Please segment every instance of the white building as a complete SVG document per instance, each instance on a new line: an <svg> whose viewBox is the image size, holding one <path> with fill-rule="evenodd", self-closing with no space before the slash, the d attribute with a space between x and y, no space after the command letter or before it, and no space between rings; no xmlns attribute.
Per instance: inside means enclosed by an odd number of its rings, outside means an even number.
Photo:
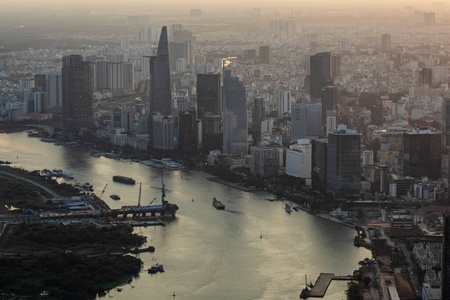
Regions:
<svg viewBox="0 0 450 300"><path fill-rule="evenodd" d="M305 179L307 185L311 184L312 158L312 146L309 139L299 139L296 144L290 146L286 153L286 174L292 176Z"/></svg>
<svg viewBox="0 0 450 300"><path fill-rule="evenodd" d="M374 155L373 151L369 150L364 150L362 153L362 165L364 166L373 165L374 159Z"/></svg>

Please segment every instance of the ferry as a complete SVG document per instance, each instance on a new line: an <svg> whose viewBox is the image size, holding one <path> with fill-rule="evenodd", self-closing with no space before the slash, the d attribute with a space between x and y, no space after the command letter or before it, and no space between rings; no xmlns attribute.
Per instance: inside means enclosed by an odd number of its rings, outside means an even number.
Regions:
<svg viewBox="0 0 450 300"><path fill-rule="evenodd" d="M286 202L285 204L285 208L283 208L287 211L285 212L291 213L291 205L290 204Z"/></svg>
<svg viewBox="0 0 450 300"><path fill-rule="evenodd" d="M135 184L135 180L132 178L123 176L115 175L117 176L113 176L113 181L118 182L124 183L127 184Z"/></svg>
<svg viewBox="0 0 450 300"><path fill-rule="evenodd" d="M224 210L225 208L224 204L221 201L217 200L214 196L212 203L212 204L216 209L220 210Z"/></svg>
<svg viewBox="0 0 450 300"><path fill-rule="evenodd" d="M152 267L148 269L148 273L150 274L154 274L158 272L164 272L164 270L163 265L159 265L158 263L152 266Z"/></svg>

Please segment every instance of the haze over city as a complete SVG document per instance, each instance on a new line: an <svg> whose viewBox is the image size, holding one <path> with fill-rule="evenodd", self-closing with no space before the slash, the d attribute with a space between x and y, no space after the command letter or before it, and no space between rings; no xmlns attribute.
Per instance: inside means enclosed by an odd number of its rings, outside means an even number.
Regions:
<svg viewBox="0 0 450 300"><path fill-rule="evenodd" d="M258 299L303 299L322 297L326 300L450 299L450 39L449 4L443 1L293 1L179 1L108 0L80 1L2 1L0 11L0 275L0 294L7 298L92 299Z"/></svg>

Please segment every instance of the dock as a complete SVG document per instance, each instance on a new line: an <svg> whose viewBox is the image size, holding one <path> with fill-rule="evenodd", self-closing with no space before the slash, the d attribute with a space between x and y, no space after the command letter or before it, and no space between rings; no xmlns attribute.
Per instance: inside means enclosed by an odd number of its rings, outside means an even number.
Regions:
<svg viewBox="0 0 450 300"><path fill-rule="evenodd" d="M353 276L347 275L349 276L335 276L334 273L321 273L318 278L316 282L312 288L309 293L309 297L317 297L321 298L324 297L327 290L332 280L344 280L349 281L353 279Z"/></svg>

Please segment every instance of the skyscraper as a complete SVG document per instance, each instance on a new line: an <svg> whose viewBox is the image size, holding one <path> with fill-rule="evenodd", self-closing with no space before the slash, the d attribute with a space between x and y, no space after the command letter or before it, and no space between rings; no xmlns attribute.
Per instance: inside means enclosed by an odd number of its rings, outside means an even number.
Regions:
<svg viewBox="0 0 450 300"><path fill-rule="evenodd" d="M443 239L442 268L442 280L441 299L450 299L450 216L444 213Z"/></svg>
<svg viewBox="0 0 450 300"><path fill-rule="evenodd" d="M337 132L329 132L328 139L328 150L327 165L328 169L327 176L327 192L337 200L356 200L360 198L361 182L361 136L353 130L348 130L346 126L340 125Z"/></svg>
<svg viewBox="0 0 450 300"><path fill-rule="evenodd" d="M333 85L332 74L332 60L330 51L323 53L318 53L315 55L310 56L310 91L311 99L316 99L320 97L321 89L323 86Z"/></svg>
<svg viewBox="0 0 450 300"><path fill-rule="evenodd" d="M433 76L432 75L432 69L428 68L424 68L420 71L419 72L419 85L427 85L431 87L432 83Z"/></svg>
<svg viewBox="0 0 450 300"><path fill-rule="evenodd" d="M170 115L172 111L172 103L171 90L170 77L169 54L168 46L167 27L163 25L161 32L161 34L158 46L157 55L150 57L150 113L154 114L159 113L163 115Z"/></svg>
<svg viewBox="0 0 450 300"><path fill-rule="evenodd" d="M433 180L439 179L441 175L441 162L442 148L441 133L433 133L428 130L417 130L412 133L405 133L403 139L403 149L404 153L403 158L403 170L405 176L419 177L426 176Z"/></svg>
<svg viewBox="0 0 450 300"><path fill-rule="evenodd" d="M433 12L424 12L423 14L423 18L424 26L430 27L434 27L435 25L435 13Z"/></svg>
<svg viewBox="0 0 450 300"><path fill-rule="evenodd" d="M292 142L309 137L313 136L318 137L322 135L322 106L319 102L319 104L296 104L292 105L291 116L291 140Z"/></svg>
<svg viewBox="0 0 450 300"><path fill-rule="evenodd" d="M261 122L266 119L265 118L265 109L264 98L260 97L256 97L253 102L252 121L252 127L251 131L253 139L254 145L257 145L261 140Z"/></svg>
<svg viewBox="0 0 450 300"><path fill-rule="evenodd" d="M383 34L381 37L381 51L383 52L387 52L391 51L391 35L387 34Z"/></svg>
<svg viewBox="0 0 450 300"><path fill-rule="evenodd" d="M68 133L75 133L82 128L93 128L93 72L90 63L83 61L82 56L78 55L63 56L62 63L62 102L63 124L63 130Z"/></svg>
<svg viewBox="0 0 450 300"><path fill-rule="evenodd" d="M213 74L197 74L197 115L197 119L203 119L204 115L207 113L217 114L220 113L220 73L215 73Z"/></svg>
<svg viewBox="0 0 450 300"><path fill-rule="evenodd" d="M283 114L286 113L290 113L291 111L291 101L292 103L291 96L291 91L285 90L284 88L280 88L278 91L277 105L278 117L279 118L283 118Z"/></svg>
<svg viewBox="0 0 450 300"><path fill-rule="evenodd" d="M259 49L259 63L262 64L270 64L271 62L271 48L268 46L260 46Z"/></svg>
<svg viewBox="0 0 450 300"><path fill-rule="evenodd" d="M231 70L225 70L224 75L224 89L223 87L224 99L223 103L224 109L224 120L223 153L226 154L230 154L234 156L247 155L248 153L248 143L247 145L248 131L245 87L238 77L231 77Z"/></svg>
<svg viewBox="0 0 450 300"><path fill-rule="evenodd" d="M339 96L337 87L333 86L322 87L321 92L322 114L322 126L326 126L327 117L327 112L333 110L337 110Z"/></svg>
<svg viewBox="0 0 450 300"><path fill-rule="evenodd" d="M443 103L443 126L442 130L443 138L443 144L444 148L450 146L450 94L446 94L444 98Z"/></svg>
<svg viewBox="0 0 450 300"><path fill-rule="evenodd" d="M60 115L62 110L62 76L60 72L56 72L54 73L50 73L46 74L45 80L46 90L46 111Z"/></svg>

